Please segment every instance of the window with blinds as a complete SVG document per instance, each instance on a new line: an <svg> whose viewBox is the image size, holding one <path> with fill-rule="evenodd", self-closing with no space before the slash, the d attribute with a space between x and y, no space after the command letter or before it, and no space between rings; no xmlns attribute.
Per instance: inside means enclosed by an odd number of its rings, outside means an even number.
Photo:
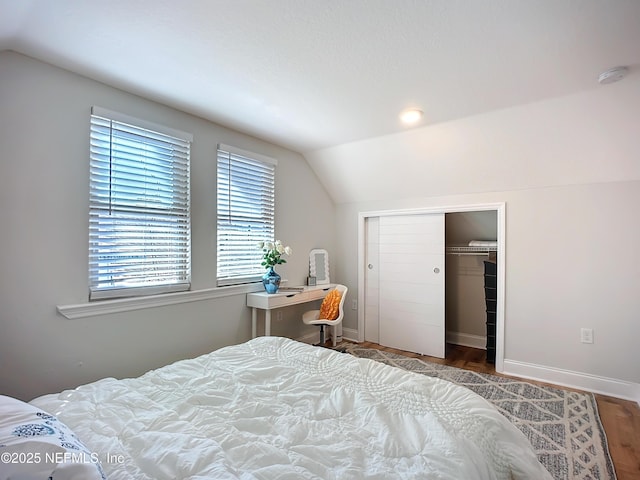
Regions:
<svg viewBox="0 0 640 480"><path fill-rule="evenodd" d="M218 148L217 161L217 286L224 286L259 281L265 270L261 265L262 252L258 247L259 241L274 241L275 191L275 174L276 160L229 146L220 144Z"/></svg>
<svg viewBox="0 0 640 480"><path fill-rule="evenodd" d="M189 171L191 135L93 106L90 129L90 208L89 231L89 276L90 300L153 294L188 290L190 286L190 190Z"/></svg>

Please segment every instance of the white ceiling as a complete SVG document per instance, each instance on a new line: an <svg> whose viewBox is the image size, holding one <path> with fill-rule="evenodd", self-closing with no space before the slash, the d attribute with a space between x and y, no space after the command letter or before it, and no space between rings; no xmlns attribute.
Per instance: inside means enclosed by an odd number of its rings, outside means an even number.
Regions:
<svg viewBox="0 0 640 480"><path fill-rule="evenodd" d="M490 111L596 88L600 72L615 65L628 65L635 76L640 65L640 0L150 0L0 0L0 49L14 50L304 153L357 140L401 131L398 114L404 107L417 106L425 110L424 126Z"/></svg>

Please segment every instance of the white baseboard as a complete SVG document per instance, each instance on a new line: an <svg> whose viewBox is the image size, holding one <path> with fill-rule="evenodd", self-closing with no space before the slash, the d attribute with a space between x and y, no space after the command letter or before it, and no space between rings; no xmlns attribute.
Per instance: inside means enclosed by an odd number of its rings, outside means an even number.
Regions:
<svg viewBox="0 0 640 480"><path fill-rule="evenodd" d="M601 377L589 374L505 359L502 373L504 374L592 392L636 402L640 405L640 384L606 377ZM464 334L456 332L447 332L447 342L482 349L486 349L486 337ZM343 339L358 343L358 330L343 327ZM298 340L308 343L317 342L317 334L304 336Z"/></svg>
<svg viewBox="0 0 640 480"><path fill-rule="evenodd" d="M307 334L301 337L296 338L296 340L304 343L313 344L318 343L319 339L319 334L317 330L316 332ZM347 340L358 343L357 338L357 330L343 328L343 334L342 339ZM327 329L326 338L327 340L331 338L331 329ZM338 336L338 343L341 339Z"/></svg>
<svg viewBox="0 0 640 480"><path fill-rule="evenodd" d="M343 327L342 332L343 336L343 340L353 341L351 342L359 343L358 336L358 330L356 329L347 328Z"/></svg>
<svg viewBox="0 0 640 480"><path fill-rule="evenodd" d="M585 373L566 370L511 360L505 359L504 364L503 374L510 375L557 385L579 389L636 402L640 405L640 384L625 381L611 378L597 376Z"/></svg>
<svg viewBox="0 0 640 480"><path fill-rule="evenodd" d="M319 339L319 335L316 331L315 333L311 333L295 339L296 340L303 343L312 344L318 343Z"/></svg>
<svg viewBox="0 0 640 480"><path fill-rule="evenodd" d="M466 346L486 350L486 337L455 332L447 331L446 334L446 342L458 345ZM358 343L358 331L355 329L343 328L343 339Z"/></svg>
<svg viewBox="0 0 640 480"><path fill-rule="evenodd" d="M486 336L482 336L467 334L459 332L447 331L446 334L446 342L448 343L470 347L475 348L486 350Z"/></svg>

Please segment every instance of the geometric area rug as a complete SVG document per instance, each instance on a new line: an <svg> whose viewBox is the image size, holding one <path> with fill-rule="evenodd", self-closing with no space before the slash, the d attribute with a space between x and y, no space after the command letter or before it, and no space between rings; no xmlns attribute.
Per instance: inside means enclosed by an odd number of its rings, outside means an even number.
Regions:
<svg viewBox="0 0 640 480"><path fill-rule="evenodd" d="M371 359L406 370L447 380L470 389L490 402L528 438L541 462L556 480L615 480L616 476L608 448L606 437L598 412L595 398L592 393L571 391L532 384L524 381L474 372L379 350L360 347L356 344L343 342L336 349L358 357Z"/></svg>

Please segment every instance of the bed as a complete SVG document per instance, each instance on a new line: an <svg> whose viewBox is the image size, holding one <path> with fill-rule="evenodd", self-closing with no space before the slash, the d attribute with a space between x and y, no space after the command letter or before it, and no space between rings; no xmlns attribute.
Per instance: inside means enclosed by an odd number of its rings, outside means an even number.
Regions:
<svg viewBox="0 0 640 480"><path fill-rule="evenodd" d="M61 456L62 463L45 467L53 469L52 479L166 480L189 479L385 479L389 478L473 480L494 479L552 479L536 457L526 438L485 400L469 390L445 381L397 369L380 363L278 337L260 337L242 344L226 347L194 359L183 360L132 379L107 378L70 390L37 398L25 406L48 420L54 430L67 429L62 436L76 442L73 452L83 452L84 457ZM0 443L0 450L17 447Z"/></svg>

